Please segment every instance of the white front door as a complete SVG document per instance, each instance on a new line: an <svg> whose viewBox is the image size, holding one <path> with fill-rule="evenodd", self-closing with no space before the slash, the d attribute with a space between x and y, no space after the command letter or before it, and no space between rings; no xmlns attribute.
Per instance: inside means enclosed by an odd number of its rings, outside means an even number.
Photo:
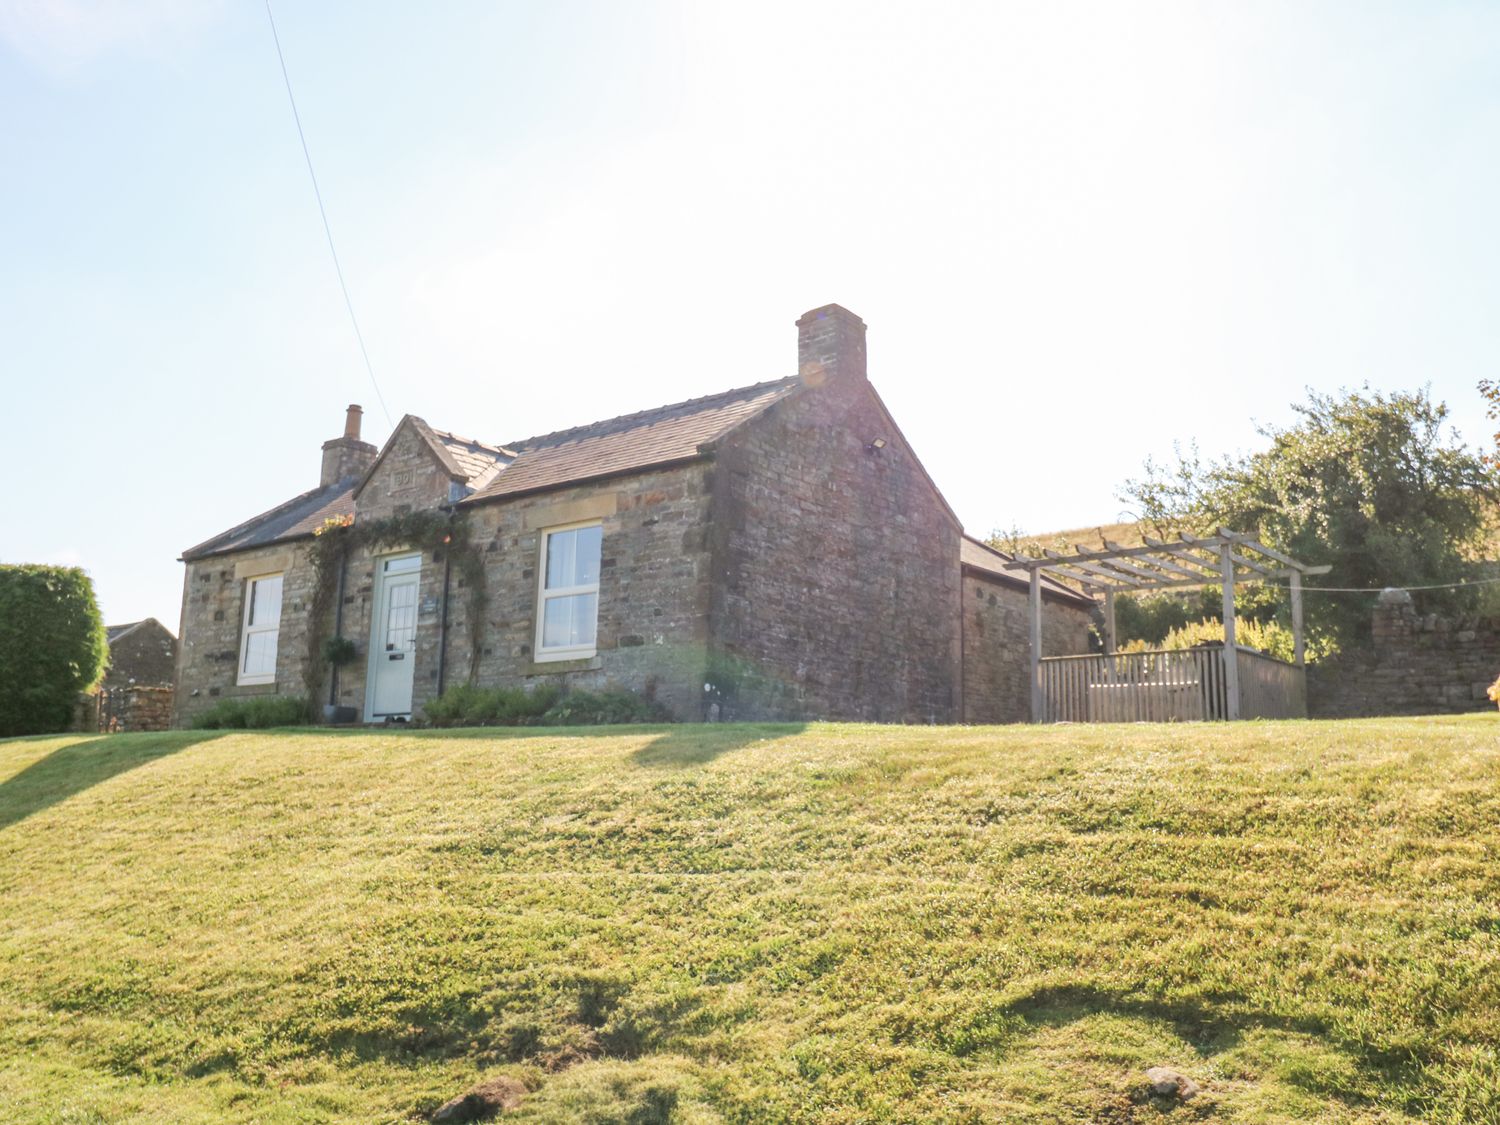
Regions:
<svg viewBox="0 0 1500 1125"><path fill-rule="evenodd" d="M421 555L385 557L378 562L369 664L369 680L365 721L379 721L391 718L410 718L412 706Z"/></svg>

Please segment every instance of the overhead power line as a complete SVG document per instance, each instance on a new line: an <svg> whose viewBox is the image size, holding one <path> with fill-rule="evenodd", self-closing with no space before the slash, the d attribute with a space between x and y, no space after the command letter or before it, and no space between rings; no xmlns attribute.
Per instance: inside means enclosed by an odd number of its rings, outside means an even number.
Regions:
<svg viewBox="0 0 1500 1125"><path fill-rule="evenodd" d="M1324 593L1355 593L1378 594L1387 589L1397 589L1409 592L1465 588L1500 583L1500 577L1439 584L1423 585L1396 585L1383 587L1361 588L1343 588L1303 585L1303 592Z"/></svg>
<svg viewBox="0 0 1500 1125"><path fill-rule="evenodd" d="M389 426L394 424L378 385L344 276L307 142L300 118L275 23L270 0L264 0L285 85L316 199L339 284L370 382Z"/></svg>

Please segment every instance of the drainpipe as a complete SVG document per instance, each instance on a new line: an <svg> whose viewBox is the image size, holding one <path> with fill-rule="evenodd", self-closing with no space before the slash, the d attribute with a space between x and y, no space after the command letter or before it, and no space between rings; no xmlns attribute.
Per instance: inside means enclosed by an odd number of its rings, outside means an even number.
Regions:
<svg viewBox="0 0 1500 1125"><path fill-rule="evenodd" d="M335 610L334 637L342 637L342 609L344 602L345 580L347 565L347 550L341 550L340 555ZM336 707L340 676L340 669L336 664L331 670L329 698L328 704Z"/></svg>
<svg viewBox="0 0 1500 1125"><path fill-rule="evenodd" d="M452 539L451 530L456 512L452 507L445 507L448 513L450 530L449 541L445 546L444 557L444 574L441 601L440 627L438 648L437 685L437 692L440 697L445 688L446 646L449 617L449 598L451 578L451 561Z"/></svg>

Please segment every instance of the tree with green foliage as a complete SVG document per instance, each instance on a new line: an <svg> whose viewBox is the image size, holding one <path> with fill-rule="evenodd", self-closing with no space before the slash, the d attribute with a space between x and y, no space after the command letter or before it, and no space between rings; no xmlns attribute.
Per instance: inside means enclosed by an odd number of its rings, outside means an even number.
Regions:
<svg viewBox="0 0 1500 1125"><path fill-rule="evenodd" d="M1496 496L1494 470L1483 457L1462 444L1447 422L1448 409L1424 390L1384 394L1367 388L1335 394L1310 393L1307 403L1294 406L1299 419L1289 427L1261 426L1270 448L1241 456L1206 462L1194 447L1176 451L1175 464L1146 463L1144 476L1126 482L1121 496L1148 526L1207 533L1222 525L1256 535L1263 542L1307 563L1333 566L1325 585L1361 588L1432 585L1473 579L1487 508ZM1369 625L1370 601L1361 597L1311 595L1306 602L1308 636L1332 648L1359 640ZM1246 587L1246 609L1252 616L1273 606L1285 616L1285 595L1274 587ZM1458 610L1472 603L1472 591L1449 590L1420 595L1431 610Z"/></svg>
<svg viewBox="0 0 1500 1125"><path fill-rule="evenodd" d="M103 676L108 653L105 631L91 581L83 569L40 565L0 565L0 737L56 732L69 728L79 693L93 689Z"/></svg>
<svg viewBox="0 0 1500 1125"><path fill-rule="evenodd" d="M1139 641L1149 646L1159 645L1171 633L1218 611L1220 607L1220 598L1216 587L1197 590L1188 589L1133 595L1120 593L1115 600L1117 640L1122 646L1128 642Z"/></svg>
<svg viewBox="0 0 1500 1125"><path fill-rule="evenodd" d="M1486 404L1486 417L1492 421L1500 421L1500 381L1485 379L1478 382L1478 389ZM1485 460L1492 465L1500 465L1500 432L1496 432L1494 436L1495 448L1485 455Z"/></svg>

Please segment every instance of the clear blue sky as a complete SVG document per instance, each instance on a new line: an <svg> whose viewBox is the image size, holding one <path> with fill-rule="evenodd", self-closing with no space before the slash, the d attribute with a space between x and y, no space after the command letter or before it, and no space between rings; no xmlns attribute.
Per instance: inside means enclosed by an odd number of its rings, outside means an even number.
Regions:
<svg viewBox="0 0 1500 1125"><path fill-rule="evenodd" d="M1471 442L1488 434L1474 383L1500 370L1500 3L978 4L969 9L900 4L281 3L275 7L283 44L352 293L390 413L499 441L794 372L796 316L834 300L870 324L870 374L969 530L1061 528L1118 518L1117 482L1185 438L1212 454L1255 446L1254 421L1283 422L1306 388L1433 386ZM182 549L316 484L321 440L338 435L346 402L364 403L369 438L386 436L337 288L261 2L0 0L0 373L6 423L0 449L0 560L77 562L92 572L108 619L179 618Z"/></svg>

